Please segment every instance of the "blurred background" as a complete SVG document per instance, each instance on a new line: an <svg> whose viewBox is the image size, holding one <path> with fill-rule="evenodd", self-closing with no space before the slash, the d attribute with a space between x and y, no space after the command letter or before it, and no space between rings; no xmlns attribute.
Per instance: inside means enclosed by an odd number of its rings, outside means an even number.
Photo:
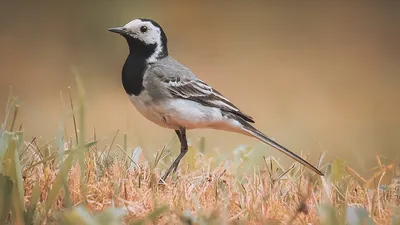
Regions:
<svg viewBox="0 0 400 225"><path fill-rule="evenodd" d="M17 123L23 124L27 139L39 135L44 139L52 139L57 135L59 124L68 108L68 86L72 87L73 95L77 96L75 77L70 68L75 67L81 75L87 92L87 124L90 130L95 124L99 137L108 137L108 143L117 129L128 134L129 146L134 147L140 144L145 150L154 151L170 141L175 133L157 126L143 118L130 103L121 86L120 72L128 51L126 43L120 36L107 32L107 28L123 25L136 17L152 18L161 24L168 35L170 55L189 67L200 77L221 92L245 112L256 118L256 127L297 153L301 152L310 153L310 162L315 163L321 151L328 151L328 155L344 158L353 166L365 171L375 163L375 151L390 160L399 160L400 118L400 1L323 2L319 1L137 1L119 0L77 1L12 1L2 0L0 10L0 111L3 118L10 87L22 102ZM203 135L206 139L207 149L219 148L221 152L230 152L240 144L251 145L260 144L256 140L236 134L209 130L195 130L188 133L192 143L196 143ZM291 163L290 159L274 151L269 151L286 162ZM60 92L66 102L63 106Z"/></svg>

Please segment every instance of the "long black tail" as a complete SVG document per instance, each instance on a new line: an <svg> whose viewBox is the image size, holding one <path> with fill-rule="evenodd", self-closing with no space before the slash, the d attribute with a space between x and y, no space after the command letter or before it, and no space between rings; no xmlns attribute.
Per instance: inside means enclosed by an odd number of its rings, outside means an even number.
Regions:
<svg viewBox="0 0 400 225"><path fill-rule="evenodd" d="M292 152L283 146L281 145L269 138L264 134L249 124L247 123L242 123L243 127L243 129L247 132L252 136L269 145L280 151L302 164L316 173L322 176L324 176L324 174L319 170L296 154Z"/></svg>

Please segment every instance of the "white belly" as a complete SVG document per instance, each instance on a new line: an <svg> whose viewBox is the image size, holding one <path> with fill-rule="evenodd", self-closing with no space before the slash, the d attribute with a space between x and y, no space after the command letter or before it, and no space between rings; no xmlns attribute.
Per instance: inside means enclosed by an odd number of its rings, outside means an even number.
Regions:
<svg viewBox="0 0 400 225"><path fill-rule="evenodd" d="M226 130L236 130L239 128L237 123L233 123L234 121L223 116L219 108L208 107L194 101L182 99L166 100L155 104L146 93L142 92L142 94L138 96L130 96L131 101L140 113L149 120L158 125L175 130L181 127L188 129L201 128L210 128Z"/></svg>
<svg viewBox="0 0 400 225"><path fill-rule="evenodd" d="M165 121L163 114L160 114L155 106L152 102L150 98L144 90L139 96L130 95L129 98L137 110L146 118L156 124L160 126L173 129L177 129L177 128L169 126Z"/></svg>

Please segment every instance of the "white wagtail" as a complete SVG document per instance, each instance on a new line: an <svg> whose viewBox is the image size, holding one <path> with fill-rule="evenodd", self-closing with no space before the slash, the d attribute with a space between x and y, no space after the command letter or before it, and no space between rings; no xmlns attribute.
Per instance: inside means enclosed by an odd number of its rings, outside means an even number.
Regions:
<svg viewBox="0 0 400 225"><path fill-rule="evenodd" d="M149 120L163 127L174 129L181 143L180 153L161 179L166 180L171 171L176 172L180 161L188 150L186 135L186 129L209 128L235 132L254 137L286 154L318 174L324 176L318 169L291 151L269 138L250 124L254 122L253 118L245 114L220 93L195 76L193 72L168 55L167 36L158 23L149 19L135 19L122 27L110 28L109 31L122 35L127 41L129 48L129 54L122 69L122 84L131 101L140 113Z"/></svg>

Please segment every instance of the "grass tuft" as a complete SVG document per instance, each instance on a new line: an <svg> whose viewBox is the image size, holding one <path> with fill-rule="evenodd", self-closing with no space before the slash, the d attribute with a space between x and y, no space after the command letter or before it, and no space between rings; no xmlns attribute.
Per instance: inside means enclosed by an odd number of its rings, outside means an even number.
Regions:
<svg viewBox="0 0 400 225"><path fill-rule="evenodd" d="M400 165L394 162L386 165L377 154L377 166L371 173L371 177L367 178L360 175L344 161L339 159L324 163L322 154L317 166L325 170L326 176L322 177L311 174L297 163L288 168L283 167L275 158L263 156L262 164L254 163L260 160L262 149L247 147L239 147L234 152L234 161L219 158L217 152L208 151L203 138L198 148L190 145L190 152L174 176L160 185L158 182L163 172L173 159L171 150L176 147L169 143L153 155L137 146L127 146L128 135L124 133L123 143L114 143L120 131L116 131L110 143L100 144L94 127L92 138L85 139L83 85L77 77L80 92L78 104L74 107L70 93L71 114L76 140L68 137L66 127L61 125L56 144L35 138L24 141L23 131L13 131L19 108L15 100L10 99L0 132L0 224L86 224L91 225L114 224L315 224L329 225L344 224L354 225L365 224L400 224ZM14 107L14 116L8 121Z"/></svg>

